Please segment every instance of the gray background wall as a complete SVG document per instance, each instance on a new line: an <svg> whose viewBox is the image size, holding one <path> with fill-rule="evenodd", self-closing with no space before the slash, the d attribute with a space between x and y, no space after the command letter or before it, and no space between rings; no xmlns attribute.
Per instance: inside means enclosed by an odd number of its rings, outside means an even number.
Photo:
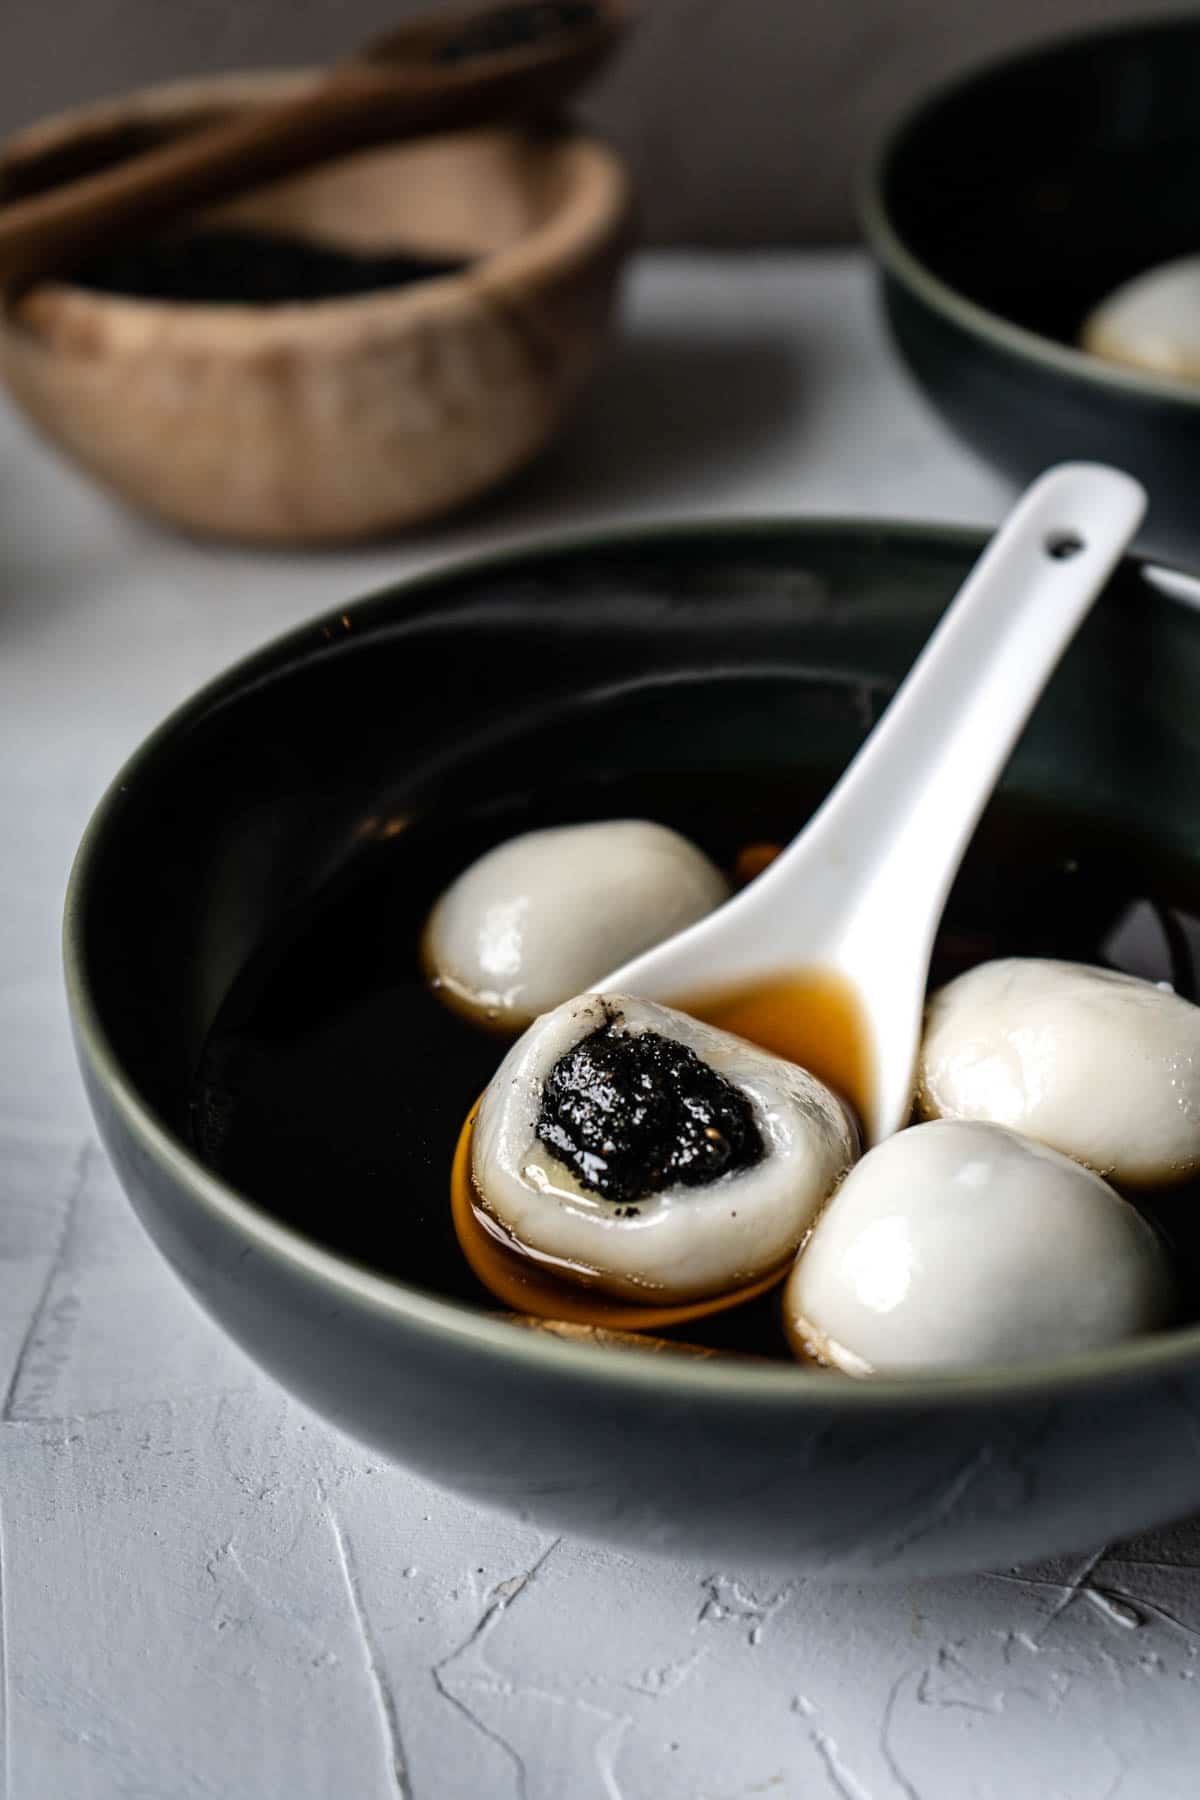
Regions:
<svg viewBox="0 0 1200 1800"><path fill-rule="evenodd" d="M865 149L891 114L931 82L1007 48L1078 26L1161 14L1170 8L1150 0L641 0L638 29L621 61L582 109L627 152L639 176L646 234L662 242L745 244L841 239L853 233L853 181ZM0 133L73 103L172 75L323 60L429 5L423 0L283 0L0 0Z"/></svg>

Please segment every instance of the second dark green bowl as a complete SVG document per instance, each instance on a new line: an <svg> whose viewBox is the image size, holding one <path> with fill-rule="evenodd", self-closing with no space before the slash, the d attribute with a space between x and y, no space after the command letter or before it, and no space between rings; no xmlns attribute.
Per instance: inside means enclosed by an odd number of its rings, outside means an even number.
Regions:
<svg viewBox="0 0 1200 1800"><path fill-rule="evenodd" d="M1109 461L1139 477L1152 495L1144 545L1184 561L1200 564L1200 386L1111 365L1076 348L1075 337L1087 312L1117 285L1160 262L1200 251L1200 218L1194 201L1200 177L1200 20L1194 17L1100 32L1032 51L970 75L924 102L892 132L868 177L863 196L863 226L880 266L884 305L895 342L917 379L952 427L999 468L1022 483L1051 462L1081 458Z"/></svg>

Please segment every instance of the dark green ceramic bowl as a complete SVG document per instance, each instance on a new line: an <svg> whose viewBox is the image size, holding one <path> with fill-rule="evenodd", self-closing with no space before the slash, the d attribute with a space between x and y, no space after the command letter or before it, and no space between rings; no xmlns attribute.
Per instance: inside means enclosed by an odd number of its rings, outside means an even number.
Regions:
<svg viewBox="0 0 1200 1800"><path fill-rule="evenodd" d="M641 1549L832 1570L924 1570L1007 1563L1143 1527L1200 1504L1200 1328L1189 1327L1056 1367L864 1384L786 1364L691 1360L575 1345L522 1331L430 1281L422 1260L423 1221L445 1219L444 1146L413 1191L395 1198L412 1216L412 1281L385 1276L270 1216L207 1169L188 1146L191 1076L211 1019L245 960L348 860L381 807L418 812L463 787L486 800L510 775L514 733L560 776L573 770L836 770L854 750L870 707L901 675L981 547L973 534L869 524L773 524L644 532L487 559L410 583L294 633L213 683L163 725L123 769L91 821L72 876L64 928L67 981L82 1070L103 1139L143 1224L195 1296L260 1364L331 1421L444 1485L539 1521ZM1200 864L1200 618L1133 561L1121 567L1039 708L1005 779L1011 789L1151 835L1163 852ZM330 1190L327 1243L335 1243L346 1194ZM589 708L591 731L568 729Z"/></svg>
<svg viewBox="0 0 1200 1800"><path fill-rule="evenodd" d="M1077 331L1089 310L1121 282L1161 262L1200 250L1200 221L1195 202L1200 171L1200 17L1100 32L1042 48L971 75L924 102L894 130L875 161L864 190L863 223L881 267L884 304L894 339L917 379L952 427L1001 469L1022 482L1050 463L1082 457L1109 461L1140 477L1152 496L1145 542L1158 552L1193 561L1200 559L1200 386L1116 367L1075 347Z"/></svg>

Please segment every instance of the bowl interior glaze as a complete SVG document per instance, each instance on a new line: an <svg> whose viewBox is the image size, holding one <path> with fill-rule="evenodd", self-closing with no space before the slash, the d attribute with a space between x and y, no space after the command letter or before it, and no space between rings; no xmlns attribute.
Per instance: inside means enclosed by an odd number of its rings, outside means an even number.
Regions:
<svg viewBox="0 0 1200 1800"><path fill-rule="evenodd" d="M169 1128L185 1137L188 1081L217 1007L249 955L391 819L505 796L517 781L649 770L840 769L968 568L977 541L968 534L849 527L649 536L495 562L367 601L282 641L208 689L157 733L109 801L89 848L88 889L106 900L86 910L82 948L112 1047L146 1101ZM1176 736L1193 731L1188 675L1200 652L1189 613L1154 596L1137 570L1126 568L1072 650L1016 754L1005 783L1069 809L1132 827L1145 822L1145 781L1153 781L1156 832L1166 848L1192 855L1191 773Z"/></svg>
<svg viewBox="0 0 1200 1800"><path fill-rule="evenodd" d="M607 1537L660 1549L748 1547L829 1567L877 1566L909 1555L911 1511L996 1435L1033 1432L1033 1457L1054 1462L1046 1419L1069 1410L1073 1434L1035 1497L1005 1480L994 1503L944 1507L920 1538L919 1566L953 1566L1080 1543L1087 1534L1159 1519L1200 1495L1200 1477L1175 1466L1155 1481L1173 1425L1148 1396L1200 1370L1200 1330L1189 1328L1050 1370L1000 1371L963 1380L852 1383L791 1368L653 1358L544 1340L490 1319L451 1287L375 1276L335 1250L337 1230L306 1237L223 1188L188 1149L191 1081L208 1028L245 961L393 821L468 798L501 801L513 781L641 771L792 769L832 775L845 763L979 551L975 534L846 523L655 530L495 557L414 582L305 627L229 672L164 723L122 772L93 818L73 875L65 925L68 986L81 1061L103 1135L141 1217L190 1287L257 1358L337 1423L457 1488ZM1127 561L1069 652L1004 777L1008 789L1153 838L1156 847L1200 871L1194 816L1200 765L1200 617ZM448 1170L435 1160L411 1203L414 1229L445 1216ZM1144 1485L1096 1485L1120 1433L1137 1440ZM833 1506L805 1527L786 1488L799 1466ZM880 1517L881 1456L898 1495L892 1513ZM712 1455L725 1436L740 1475Z"/></svg>

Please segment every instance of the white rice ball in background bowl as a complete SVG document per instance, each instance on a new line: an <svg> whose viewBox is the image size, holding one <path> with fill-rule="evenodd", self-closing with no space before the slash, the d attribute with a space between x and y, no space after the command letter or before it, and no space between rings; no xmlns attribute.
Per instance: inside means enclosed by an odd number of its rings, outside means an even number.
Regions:
<svg viewBox="0 0 1200 1800"><path fill-rule="evenodd" d="M1081 330L1082 347L1098 357L1155 374L1200 383L1200 257L1190 255L1147 269L1109 295L1090 313Z"/></svg>

